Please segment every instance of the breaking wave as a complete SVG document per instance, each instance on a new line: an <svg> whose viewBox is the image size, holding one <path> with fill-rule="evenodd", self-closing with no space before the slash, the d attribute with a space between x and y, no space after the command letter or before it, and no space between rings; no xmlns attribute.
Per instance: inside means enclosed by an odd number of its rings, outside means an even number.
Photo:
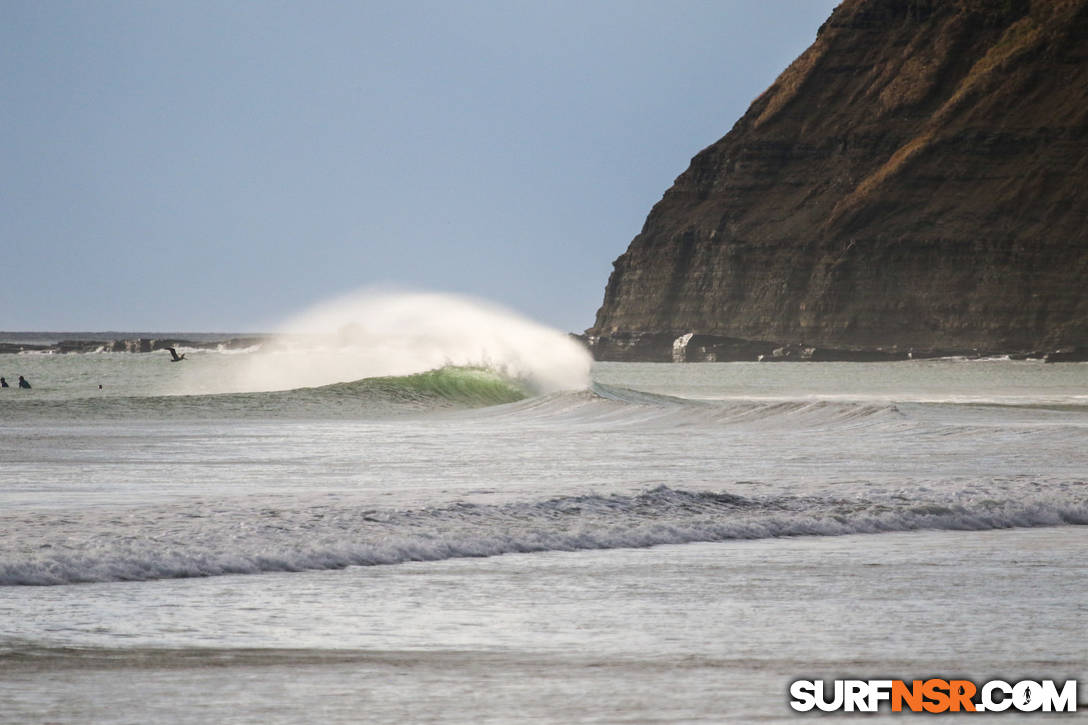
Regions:
<svg viewBox="0 0 1088 725"><path fill-rule="evenodd" d="M14 401L6 411L26 418L60 416L72 419L159 419L166 415L189 419L251 418L270 419L323 418L332 419L368 419L455 409L469 409L517 402L533 394L530 384L487 368L448 366L411 375L378 377L308 388L266 392L187 395L124 396L63 400Z"/></svg>
<svg viewBox="0 0 1088 725"><path fill-rule="evenodd" d="M302 571L520 553L644 547L659 545L805 535L868 534L926 529L961 530L1088 524L1088 495L1079 481L1027 496L960 495L950 499L908 500L900 496L848 500L811 496L744 497L727 492L685 491L662 486L636 494L570 496L494 505L459 503L430 508L387 510L359 506L325 505L294 509L236 509L225 511L210 504L169 511L160 509L126 512L124 530L118 532L116 517L92 512L70 513L44 524L39 517L32 536L9 542L0 551L0 585L48 585ZM19 525L12 515L0 524Z"/></svg>
<svg viewBox="0 0 1088 725"><path fill-rule="evenodd" d="M438 369L411 375L367 379L350 383L333 384L322 389L325 394L350 396L367 395L381 395L390 401L456 405L460 407L479 407L509 403L524 399L531 393L527 383L517 381L486 368L448 366Z"/></svg>
<svg viewBox="0 0 1088 725"><path fill-rule="evenodd" d="M362 291L317 305L278 326L279 332L262 343L259 350L238 357L240 364L211 379L195 366L184 369L185 376L172 392L183 394L254 392L317 387L369 378L410 375L440 368L463 367L484 367L523 382L537 393L584 389L588 385L591 358L586 349L567 334L532 321L491 303L452 294Z"/></svg>

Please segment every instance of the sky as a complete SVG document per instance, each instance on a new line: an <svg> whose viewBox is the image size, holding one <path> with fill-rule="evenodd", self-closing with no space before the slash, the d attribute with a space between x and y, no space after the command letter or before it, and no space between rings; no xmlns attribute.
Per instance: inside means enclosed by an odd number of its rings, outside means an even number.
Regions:
<svg viewBox="0 0 1088 725"><path fill-rule="evenodd" d="M0 0L0 330L263 331L312 304L370 286L465 294L488 300L565 331L580 331L593 324L614 259L624 252L650 210L698 151L724 136L748 106L814 38L837 0L536 0L438 1L116 0Z"/></svg>

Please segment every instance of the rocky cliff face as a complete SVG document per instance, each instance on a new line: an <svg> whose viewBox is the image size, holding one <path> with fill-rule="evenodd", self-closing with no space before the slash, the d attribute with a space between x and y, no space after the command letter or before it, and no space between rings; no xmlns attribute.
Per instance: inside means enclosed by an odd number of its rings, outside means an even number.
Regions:
<svg viewBox="0 0 1088 725"><path fill-rule="evenodd" d="M779 349L781 357L819 358L823 349L863 355L958 352L1031 353L1088 343L1088 0L845 0L820 29L816 41L755 102L724 138L699 153L651 212L642 230L615 264L589 341L601 359L747 359Z"/></svg>

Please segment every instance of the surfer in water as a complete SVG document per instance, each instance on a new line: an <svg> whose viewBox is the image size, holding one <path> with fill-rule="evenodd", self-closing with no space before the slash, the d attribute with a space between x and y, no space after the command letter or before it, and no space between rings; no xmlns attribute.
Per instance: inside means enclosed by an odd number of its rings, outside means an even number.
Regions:
<svg viewBox="0 0 1088 725"><path fill-rule="evenodd" d="M31 387L30 383L20 374L18 381L19 387L25 389L30 389Z"/></svg>
<svg viewBox="0 0 1088 725"><path fill-rule="evenodd" d="M185 359L185 355L184 353L179 356L174 347L168 347L164 349L169 351L172 357L170 362L176 362L181 361Z"/></svg>
<svg viewBox="0 0 1088 725"><path fill-rule="evenodd" d="M5 378L4 377L0 377L0 388L6 388L10 387Z"/></svg>

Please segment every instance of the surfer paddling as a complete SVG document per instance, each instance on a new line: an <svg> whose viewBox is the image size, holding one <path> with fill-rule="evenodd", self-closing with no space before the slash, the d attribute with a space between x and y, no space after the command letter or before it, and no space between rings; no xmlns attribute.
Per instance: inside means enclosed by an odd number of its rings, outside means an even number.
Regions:
<svg viewBox="0 0 1088 725"><path fill-rule="evenodd" d="M170 362L176 362L181 361L185 359L185 355L184 353L179 356L175 348L173 347L164 348L169 351L172 357Z"/></svg>

